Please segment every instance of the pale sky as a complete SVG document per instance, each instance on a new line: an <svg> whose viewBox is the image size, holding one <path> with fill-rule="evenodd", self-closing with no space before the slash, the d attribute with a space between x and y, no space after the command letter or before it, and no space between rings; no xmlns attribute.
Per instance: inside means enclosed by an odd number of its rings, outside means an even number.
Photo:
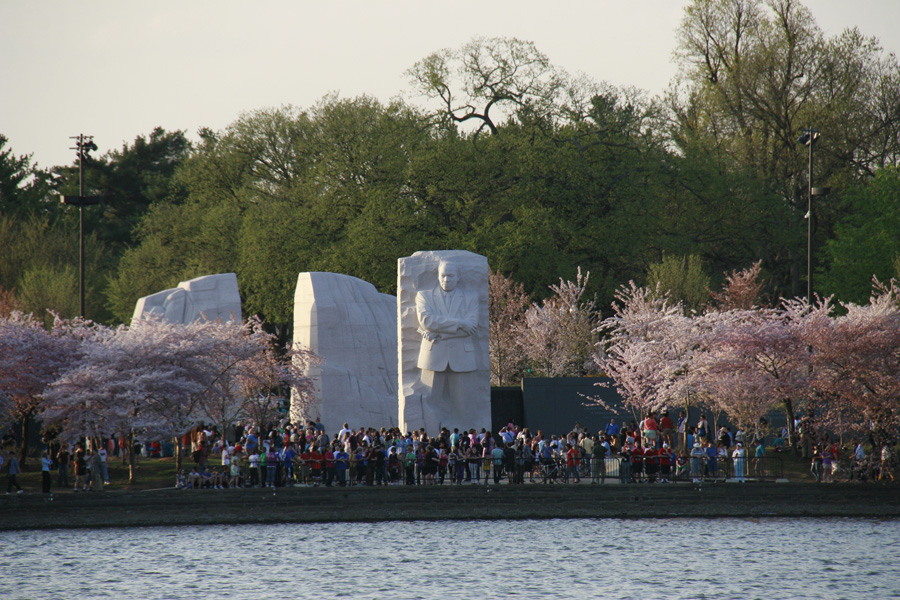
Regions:
<svg viewBox="0 0 900 600"><path fill-rule="evenodd" d="M478 35L514 37L531 41L559 67L619 86L635 86L656 95L664 91L677 70L671 58L685 0L493 0L442 2L421 0L275 0L252 2L228 0L38 0L0 0L0 129L16 154L31 154L41 168L74 162L71 135L92 134L101 154L161 126L167 130L186 130L193 140L199 127L224 128L243 112L289 104L306 109L331 91L348 98L366 93L385 101L411 89L404 72L423 56L442 48L457 48ZM864 34L878 37L886 49L900 53L900 0L805 0L827 36L857 25Z"/></svg>

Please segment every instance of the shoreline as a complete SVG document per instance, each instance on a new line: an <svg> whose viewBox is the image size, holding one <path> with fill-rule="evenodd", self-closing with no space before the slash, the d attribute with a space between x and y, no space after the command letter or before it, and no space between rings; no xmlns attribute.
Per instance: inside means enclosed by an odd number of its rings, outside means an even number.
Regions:
<svg viewBox="0 0 900 600"><path fill-rule="evenodd" d="M53 495L53 500L36 493L0 496L0 531L70 528L141 527L253 524L460 520L610 518L618 519L711 518L824 518L829 517L900 518L900 486L893 484L863 483L818 484L757 482L744 484L724 483L653 485L634 484L564 485L399 486L339 488L291 488L261 489L112 491Z"/></svg>

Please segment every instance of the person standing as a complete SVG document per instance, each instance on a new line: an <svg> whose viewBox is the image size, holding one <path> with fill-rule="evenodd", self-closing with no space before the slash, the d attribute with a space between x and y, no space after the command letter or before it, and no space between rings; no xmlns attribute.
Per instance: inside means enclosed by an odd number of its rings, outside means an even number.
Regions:
<svg viewBox="0 0 900 600"><path fill-rule="evenodd" d="M339 446L333 457L336 469L338 484L341 487L346 487L347 483L347 473L349 465L349 455L344 451L343 447Z"/></svg>
<svg viewBox="0 0 900 600"><path fill-rule="evenodd" d="M611 418L609 423L605 426L604 431L605 434L611 437L615 437L619 435L620 429L619 425L617 425L614 418Z"/></svg>
<svg viewBox="0 0 900 600"><path fill-rule="evenodd" d="M644 481L644 447L637 443L636 442L632 448L631 461L631 482L636 483Z"/></svg>
<svg viewBox="0 0 900 600"><path fill-rule="evenodd" d="M662 442L672 446L674 441L673 437L675 429L675 425L669 415L667 410L660 419L659 422L659 430L662 437Z"/></svg>
<svg viewBox="0 0 900 600"><path fill-rule="evenodd" d="M704 461L708 457L699 442L694 442L690 455L690 469L693 483L700 483L702 480Z"/></svg>
<svg viewBox="0 0 900 600"><path fill-rule="evenodd" d="M832 482L833 462L833 458L834 456L830 445L826 445L823 450L822 454L823 458L823 476L825 482Z"/></svg>
<svg viewBox="0 0 900 600"><path fill-rule="evenodd" d="M754 443L756 447L754 455L754 459L755 475L758 477L763 477L766 472L766 466L765 449L764 444L760 441L755 441Z"/></svg>
<svg viewBox="0 0 900 600"><path fill-rule="evenodd" d="M735 479L739 482L745 482L744 474L745 470L746 453L741 442L737 442L735 449L732 454L732 457L734 461L734 469Z"/></svg>
<svg viewBox="0 0 900 600"><path fill-rule="evenodd" d="M275 445L271 445L267 454L266 455L266 465L267 463L266 472L265 487L274 488L275 486L275 482L278 459L278 455L274 446Z"/></svg>
<svg viewBox="0 0 900 600"><path fill-rule="evenodd" d="M716 446L714 446L711 440L707 440L704 451L706 454L706 474L714 480L718 479L719 474L718 463L718 450Z"/></svg>
<svg viewBox="0 0 900 600"><path fill-rule="evenodd" d="M102 460L99 451L95 450L92 454L90 463L91 477L91 491L103 492L105 482L102 476Z"/></svg>
<svg viewBox="0 0 900 600"><path fill-rule="evenodd" d="M580 483L580 479L578 473L579 461L577 449L568 442L566 445L566 458L567 474L569 483Z"/></svg>
<svg viewBox="0 0 900 600"><path fill-rule="evenodd" d="M823 457L819 446L817 444L813 449L811 460L811 471L816 480L817 483L822 483L822 474Z"/></svg>
<svg viewBox="0 0 900 600"><path fill-rule="evenodd" d="M668 483L671 472L672 457L669 444L664 442L663 445L658 454L659 459L660 477L660 481L663 483Z"/></svg>
<svg viewBox="0 0 900 600"><path fill-rule="evenodd" d="M47 451L44 451L41 458L42 470L41 474L42 478L42 492L45 494L51 494L51 470L53 463Z"/></svg>
<svg viewBox="0 0 900 600"><path fill-rule="evenodd" d="M67 444L63 442L56 456L56 462L58 473L58 478L57 485L61 488L67 488L69 485L69 479L68 475L69 471L70 453L69 455Z"/></svg>
<svg viewBox="0 0 900 600"><path fill-rule="evenodd" d="M605 480L605 461L608 450L607 447L594 436L594 443L591 455L591 482L595 484Z"/></svg>
<svg viewBox="0 0 900 600"><path fill-rule="evenodd" d="M324 465L323 473L324 483L325 487L332 487L333 482L336 477L335 454L333 450L333 445L325 448L323 455L323 461Z"/></svg>
<svg viewBox="0 0 900 600"><path fill-rule="evenodd" d="M579 444L581 448L582 467L589 476L593 463L592 458L596 437L585 434L583 434Z"/></svg>
<svg viewBox="0 0 900 600"><path fill-rule="evenodd" d="M892 458L892 452L889 443L884 443L881 450L881 466L878 479L880 481L889 478L892 483L894 479L891 466Z"/></svg>
<svg viewBox="0 0 900 600"><path fill-rule="evenodd" d="M7 494L11 494L13 485L17 488L17 493L22 494L24 491L17 481L17 477L20 472L19 463L14 453L10 452L8 456L7 465Z"/></svg>
<svg viewBox="0 0 900 600"><path fill-rule="evenodd" d="M504 451L498 444L491 452L494 483L498 485L502 475Z"/></svg>
<svg viewBox="0 0 900 600"><path fill-rule="evenodd" d="M696 434L699 439L701 443L705 443L708 432L708 423L705 415L701 415L700 419L697 424L696 429Z"/></svg>
<svg viewBox="0 0 900 600"><path fill-rule="evenodd" d="M236 451L232 457L231 455L229 469L230 473L229 486L231 488L243 487L243 483L241 477L241 453Z"/></svg>
<svg viewBox="0 0 900 600"><path fill-rule="evenodd" d="M658 423L655 418L653 412L649 411L641 424L641 429L642 445L645 447L655 447L658 435Z"/></svg>
<svg viewBox="0 0 900 600"><path fill-rule="evenodd" d="M99 457L99 473L104 485L109 485L110 481L108 471L108 451L102 443L96 453Z"/></svg>
<svg viewBox="0 0 900 600"><path fill-rule="evenodd" d="M75 455L75 492L83 491L87 491L87 462L84 455L84 450L81 448L77 448Z"/></svg>
<svg viewBox="0 0 900 600"><path fill-rule="evenodd" d="M259 478L259 460L260 458L258 452L255 450L249 451L248 462L249 479L248 484L249 487L255 487L260 483Z"/></svg>

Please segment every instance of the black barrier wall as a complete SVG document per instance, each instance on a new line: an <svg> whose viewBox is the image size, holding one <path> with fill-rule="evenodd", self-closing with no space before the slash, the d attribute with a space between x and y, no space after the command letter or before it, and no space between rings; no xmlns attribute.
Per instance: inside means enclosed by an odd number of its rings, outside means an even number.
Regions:
<svg viewBox="0 0 900 600"><path fill-rule="evenodd" d="M525 378L522 383L523 409L524 416L523 425L533 430L541 429L547 434L562 434L571 431L577 422L592 432L600 431L612 417L618 422L624 419L631 420L630 413L625 410L621 397L612 386L610 378ZM593 398L600 398L608 405L619 411L617 413L597 405ZM599 383L610 384L609 387L598 386Z"/></svg>
<svg viewBox="0 0 900 600"><path fill-rule="evenodd" d="M525 378L519 387L491 387L492 427L495 433L511 420L520 427L527 427L533 431L540 429L549 434L564 434L570 432L577 422L591 432L602 431L612 417L617 423L628 422L636 417L627 408L609 378L593 377L577 378ZM770 433L774 433L785 424L785 415L776 409L767 415ZM713 413L691 406L688 415L688 424L695 425L702 414L706 414L709 422L713 421ZM682 406L668 406L670 416L675 423ZM718 414L718 426L730 424L724 414ZM611 410L595 403L599 397Z"/></svg>

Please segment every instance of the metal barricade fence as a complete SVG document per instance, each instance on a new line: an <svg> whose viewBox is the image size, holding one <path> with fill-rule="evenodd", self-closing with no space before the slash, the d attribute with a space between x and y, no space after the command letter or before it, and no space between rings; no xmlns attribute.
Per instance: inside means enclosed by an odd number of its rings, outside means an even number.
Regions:
<svg viewBox="0 0 900 600"><path fill-rule="evenodd" d="M707 457L692 460L689 456L669 456L668 460L655 456L636 461L614 455L599 459L591 457L581 461L575 472L581 482L605 483L688 482L696 481L711 482L733 480L742 481L771 481L785 477L782 457L776 456L734 458L723 457L712 460ZM568 483L572 473L563 454L546 460L538 456L525 465L517 460L512 466L505 461L500 467L503 481L507 483ZM497 467L493 458L460 459L464 467L458 470L451 464L443 471L442 481L452 484L459 475L464 476L466 482L493 483ZM302 461L296 461L293 472L285 474L286 483L301 482L301 475L306 473ZM385 464L386 482L406 483L406 468L401 464L395 477ZM348 482L362 477L355 468L356 461L344 459L350 468L345 471ZM422 483L420 469L416 467L414 481L417 485ZM246 476L252 469L243 466L241 475ZM320 480L324 480L325 468L320 471Z"/></svg>

